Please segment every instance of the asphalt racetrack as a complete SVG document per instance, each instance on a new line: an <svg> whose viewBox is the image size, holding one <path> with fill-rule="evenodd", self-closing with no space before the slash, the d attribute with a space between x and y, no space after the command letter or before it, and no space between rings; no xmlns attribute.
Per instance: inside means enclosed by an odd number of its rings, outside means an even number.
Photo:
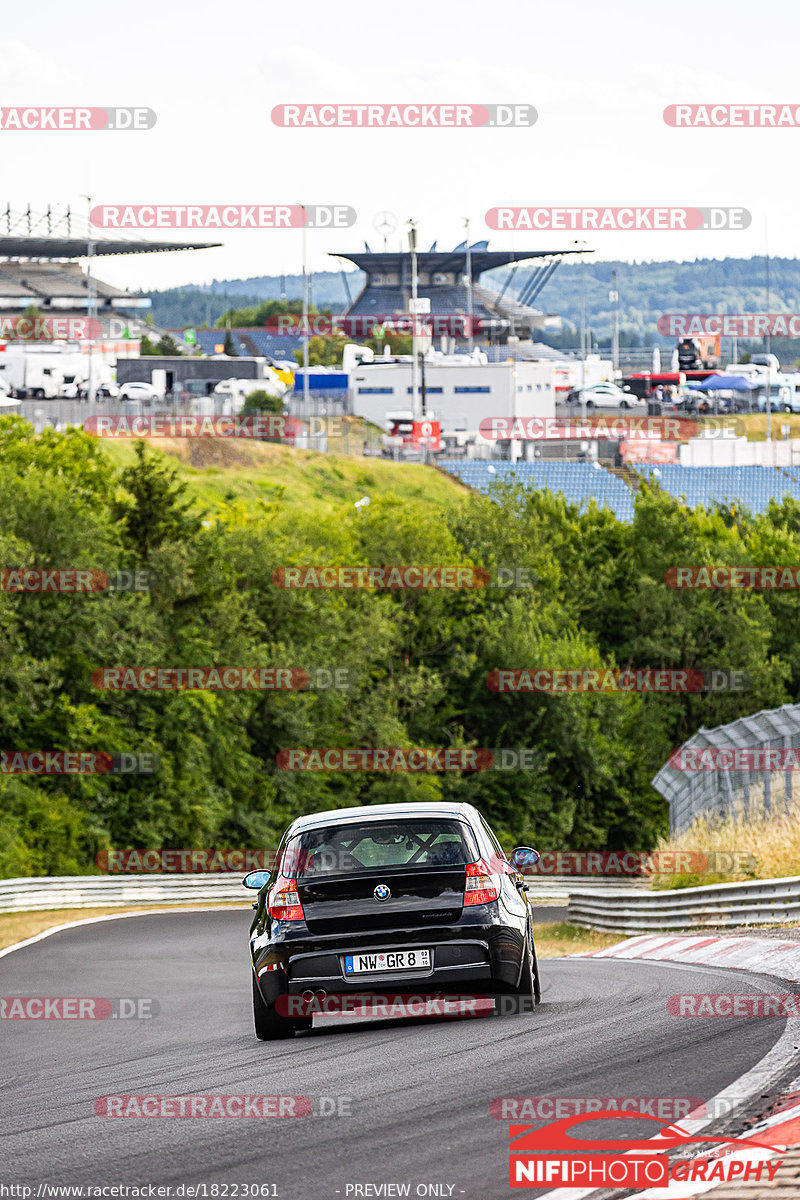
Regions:
<svg viewBox="0 0 800 1200"><path fill-rule="evenodd" d="M479 1200L521 1193L508 1187L508 1123L489 1115L495 1097L712 1097L762 1059L783 1032L785 1021L777 1018L679 1019L667 1013L667 998L678 992L755 992L756 983L737 972L615 960L545 959L541 964L543 1002L533 1015L343 1023L331 1018L290 1041L262 1044L253 1037L247 940L250 913L248 909L142 916L93 924L61 932L0 959L0 996L153 997L161 1010L153 1019L59 1020L3 1020L0 1024L0 1175L5 1183L39 1184L157 1184L177 1186L204 1183L208 1198L227 1194L211 1185L271 1184L280 1200L331 1200L405 1194L378 1184L411 1185L408 1193ZM285 1095L309 1097L313 1113L303 1118L113 1118L95 1114L94 1101L105 1095Z"/></svg>

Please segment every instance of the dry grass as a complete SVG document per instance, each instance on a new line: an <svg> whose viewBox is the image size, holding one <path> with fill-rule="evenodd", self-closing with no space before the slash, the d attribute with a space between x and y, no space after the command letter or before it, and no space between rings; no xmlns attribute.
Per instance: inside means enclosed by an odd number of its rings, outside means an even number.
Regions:
<svg viewBox="0 0 800 1200"><path fill-rule="evenodd" d="M535 925L534 932L537 958L551 958L603 949L624 940L624 935L582 929L565 923Z"/></svg>
<svg viewBox="0 0 800 1200"><path fill-rule="evenodd" d="M0 915L0 950L35 936L49 929L71 922L94 917L125 913L141 913L157 911L179 911L188 908L214 908L219 906L219 902L206 904L176 905L166 909L153 906L114 907L90 909L68 909L13 913ZM230 907L244 907L240 902L231 902Z"/></svg>
<svg viewBox="0 0 800 1200"><path fill-rule="evenodd" d="M212 515L238 502L250 513L260 513L272 505L286 511L314 511L324 514L352 510L352 504L366 493L372 497L389 496L435 508L439 512L463 502L470 492L463 484L428 465L334 453L343 439L330 439L330 453L242 439L160 439L152 439L149 445L188 485L188 494ZM134 439L105 439L103 448L117 467L127 467L134 461Z"/></svg>
<svg viewBox="0 0 800 1200"><path fill-rule="evenodd" d="M764 813L762 800L751 792L750 818L745 820L740 808L737 819L714 824L699 820L679 837L663 840L655 847L656 851L693 851L735 854L740 857L753 856L745 871L727 873L657 874L653 876L653 886L658 889L677 888L715 883L764 879L800 875L800 802L791 803L788 815L784 810L782 789L774 789L773 808L781 810L768 818Z"/></svg>
<svg viewBox="0 0 800 1200"><path fill-rule="evenodd" d="M790 425L790 438L800 437L800 414L791 413L773 412L771 416L771 440L782 440L781 425ZM742 422L748 440L755 441L766 440L766 430L767 420L766 413L762 414L749 414L737 415L737 422ZM732 423L726 420L726 424Z"/></svg>

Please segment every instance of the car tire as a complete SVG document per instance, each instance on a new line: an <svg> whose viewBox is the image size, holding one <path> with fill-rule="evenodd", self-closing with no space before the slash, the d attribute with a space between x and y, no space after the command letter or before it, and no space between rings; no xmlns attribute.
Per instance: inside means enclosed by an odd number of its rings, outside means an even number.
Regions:
<svg viewBox="0 0 800 1200"><path fill-rule="evenodd" d="M275 1005L268 1005L263 998L254 973L252 977L253 1007L253 1016L255 1033L258 1040L266 1041L283 1039L293 1037L295 1030L294 1022L289 1019L278 1014Z"/></svg>
<svg viewBox="0 0 800 1200"><path fill-rule="evenodd" d="M586 409L592 409L596 406L595 405L594 401L588 399L585 403Z"/></svg>
<svg viewBox="0 0 800 1200"><path fill-rule="evenodd" d="M629 409L630 405L627 399L621 399L619 403L620 409Z"/></svg>
<svg viewBox="0 0 800 1200"><path fill-rule="evenodd" d="M493 1016L530 1014L541 999L541 992L538 974L538 966L536 958L531 926L529 922L524 952L521 976L518 984L504 993L495 993L493 997L495 1004ZM508 1003L512 998L516 1003Z"/></svg>

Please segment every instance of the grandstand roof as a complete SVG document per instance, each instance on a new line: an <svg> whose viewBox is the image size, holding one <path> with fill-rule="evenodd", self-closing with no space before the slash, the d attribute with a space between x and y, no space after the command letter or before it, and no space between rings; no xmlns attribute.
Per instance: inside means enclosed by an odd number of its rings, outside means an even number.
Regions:
<svg viewBox="0 0 800 1200"><path fill-rule="evenodd" d="M87 238L71 237L32 237L17 235L0 235L0 258L53 259L74 259L87 256ZM93 254L99 256L176 251L219 247L223 243L194 242L190 243L162 242L131 240L93 239Z"/></svg>
<svg viewBox="0 0 800 1200"><path fill-rule="evenodd" d="M579 249L549 250L539 250L523 252L509 251L490 251L476 247L470 249L472 275L476 277L485 271L512 263L547 257L580 253ZM366 250L350 253L337 253L335 257L346 259L367 272L398 270L404 260L410 261L410 251L392 251L373 252ZM451 251L417 252L417 264L419 269L447 272L466 267L467 250L462 246Z"/></svg>

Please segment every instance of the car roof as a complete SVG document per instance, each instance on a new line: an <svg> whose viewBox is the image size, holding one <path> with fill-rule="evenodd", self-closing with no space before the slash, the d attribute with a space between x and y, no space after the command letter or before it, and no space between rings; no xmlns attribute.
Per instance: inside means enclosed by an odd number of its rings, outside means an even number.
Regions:
<svg viewBox="0 0 800 1200"><path fill-rule="evenodd" d="M294 834L307 829L351 821L417 817L449 817L465 819L471 823L476 819L477 813L473 806L465 803L430 802L410 802L395 804L364 805L340 809L326 810L304 815L295 819L287 832Z"/></svg>

